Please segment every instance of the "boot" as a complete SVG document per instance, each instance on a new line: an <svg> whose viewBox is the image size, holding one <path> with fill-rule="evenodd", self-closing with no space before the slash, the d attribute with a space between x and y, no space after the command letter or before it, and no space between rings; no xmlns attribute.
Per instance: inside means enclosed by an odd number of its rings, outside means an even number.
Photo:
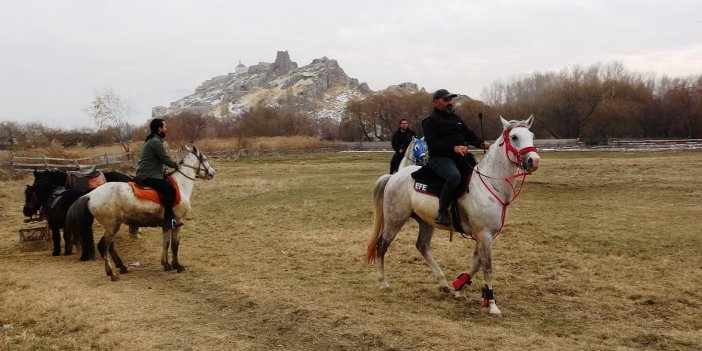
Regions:
<svg viewBox="0 0 702 351"><path fill-rule="evenodd" d="M177 219L164 219L163 225L163 229L175 229L180 227L183 226L183 223L179 223L175 220Z"/></svg>
<svg viewBox="0 0 702 351"><path fill-rule="evenodd" d="M450 226L452 223L451 217L447 209L439 209L438 215L435 219L435 223L439 225L448 226Z"/></svg>

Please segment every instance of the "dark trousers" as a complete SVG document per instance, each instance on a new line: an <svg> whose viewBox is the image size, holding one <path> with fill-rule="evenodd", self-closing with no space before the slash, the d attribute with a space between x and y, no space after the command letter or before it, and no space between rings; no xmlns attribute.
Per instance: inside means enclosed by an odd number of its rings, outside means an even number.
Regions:
<svg viewBox="0 0 702 351"><path fill-rule="evenodd" d="M176 192L173 186L165 179L146 178L138 181L144 185L152 188L158 192L160 197L161 202L164 207L164 220L170 220L175 219L175 216L173 210Z"/></svg>
<svg viewBox="0 0 702 351"><path fill-rule="evenodd" d="M404 154L396 151L393 156L390 163L390 172L388 173L392 174L398 171L399 167L400 164L404 156Z"/></svg>
<svg viewBox="0 0 702 351"><path fill-rule="evenodd" d="M456 188L461 180L461 169L467 176L472 171L477 162L472 154L468 153L464 158L459 156L455 159L450 157L440 156L430 156L428 163L429 165L435 173L445 180L444 185L440 194L439 203L439 210L447 210L451 202L456 191Z"/></svg>
<svg viewBox="0 0 702 351"><path fill-rule="evenodd" d="M453 159L449 157L441 156L430 156L428 163L432 170L445 181L439 199L439 210L443 211L447 210L452 200L456 188L460 181L460 173Z"/></svg>

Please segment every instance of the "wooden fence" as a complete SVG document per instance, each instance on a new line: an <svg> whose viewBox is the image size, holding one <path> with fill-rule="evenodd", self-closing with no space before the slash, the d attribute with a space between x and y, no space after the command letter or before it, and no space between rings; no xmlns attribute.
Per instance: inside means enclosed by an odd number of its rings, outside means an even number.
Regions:
<svg viewBox="0 0 702 351"><path fill-rule="evenodd" d="M13 171L22 170L47 169L76 170L83 170L93 168L101 168L121 164L127 162L135 162L136 153L111 153L107 154L95 155L79 158L57 158L41 156L37 157L13 156L12 160L8 163Z"/></svg>

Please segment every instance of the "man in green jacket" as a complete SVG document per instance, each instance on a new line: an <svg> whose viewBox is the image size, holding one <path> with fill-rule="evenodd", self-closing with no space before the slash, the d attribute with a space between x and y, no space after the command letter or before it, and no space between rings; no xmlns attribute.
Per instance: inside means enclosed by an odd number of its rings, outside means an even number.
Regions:
<svg viewBox="0 0 702 351"><path fill-rule="evenodd" d="M152 188L159 193L161 202L164 208L164 215L163 228L168 229L177 228L183 224L176 221L173 209L175 199L176 191L169 181L164 178L164 165L173 168L178 168L178 164L169 157L166 152L163 145L163 140L166 134L166 124L164 120L159 118L154 118L150 123L150 128L151 134L147 136L141 148L140 155L136 168L136 178L139 183Z"/></svg>

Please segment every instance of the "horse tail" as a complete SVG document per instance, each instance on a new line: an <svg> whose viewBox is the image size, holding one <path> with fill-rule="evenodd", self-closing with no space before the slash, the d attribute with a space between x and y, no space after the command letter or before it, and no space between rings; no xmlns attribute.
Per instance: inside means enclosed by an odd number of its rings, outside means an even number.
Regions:
<svg viewBox="0 0 702 351"><path fill-rule="evenodd" d="M71 205L66 216L66 226L64 230L71 234L75 244L80 239L81 251L80 261L92 260L95 256L95 247L92 226L94 218L88 208L88 202L90 197L86 195L81 197Z"/></svg>
<svg viewBox="0 0 702 351"><path fill-rule="evenodd" d="M377 243L384 229L384 211L383 209L385 188L389 179L393 175L387 174L380 177L376 182L373 191L373 226L370 243L369 243L367 248L366 263L372 263L377 258Z"/></svg>

